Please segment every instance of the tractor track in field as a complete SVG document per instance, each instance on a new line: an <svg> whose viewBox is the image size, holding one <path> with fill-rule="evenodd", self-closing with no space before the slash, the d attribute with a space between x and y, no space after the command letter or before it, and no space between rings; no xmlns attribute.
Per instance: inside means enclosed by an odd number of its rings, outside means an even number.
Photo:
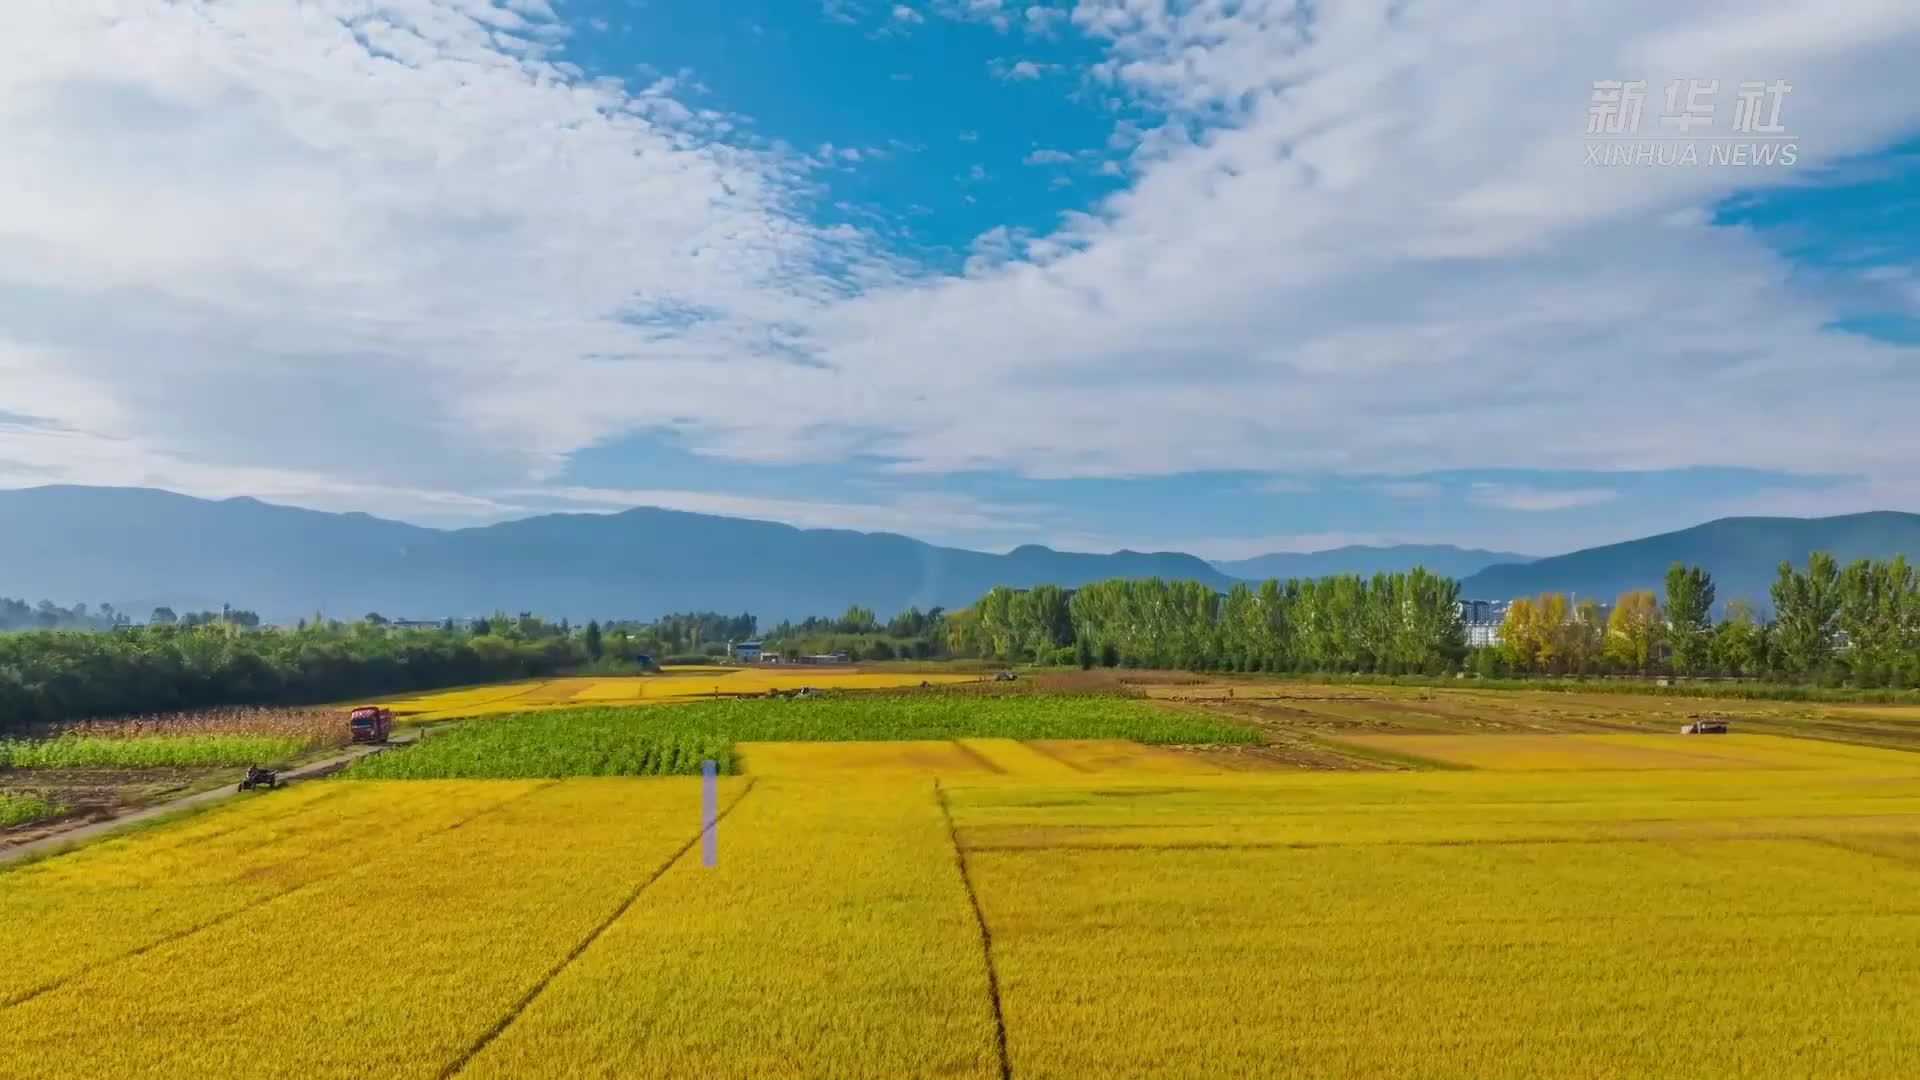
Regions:
<svg viewBox="0 0 1920 1080"><path fill-rule="evenodd" d="M84 969L18 993L0 1002L0 1010L10 1009L57 990L85 974L103 967L123 962L216 928L275 902L333 881L361 869L361 863L330 871L288 888L259 897L229 911L163 936L158 939L102 959ZM423 843L435 837L458 829L481 817L557 785L560 781L552 780L486 806L443 827L426 832L415 838L413 843ZM285 839L285 834L274 839Z"/></svg>
<svg viewBox="0 0 1920 1080"><path fill-rule="evenodd" d="M471 1061L510 1027L559 975L583 954L635 904L648 888L660 879L751 794L757 783L757 778L748 778L746 786L736 798L714 816L712 825L699 830L631 890L621 903L511 1006L508 1011L439 1074L441 1080L448 1080L463 1071Z"/></svg>
<svg viewBox="0 0 1920 1080"><path fill-rule="evenodd" d="M1011 1080L1012 1075L1002 1001L997 971L993 957L992 936L973 881L965 847L961 843L945 790L937 778L934 782L934 793L946 822L957 868L974 914L980 935L987 975L989 997L994 1020L999 1075L1002 1080Z"/></svg>

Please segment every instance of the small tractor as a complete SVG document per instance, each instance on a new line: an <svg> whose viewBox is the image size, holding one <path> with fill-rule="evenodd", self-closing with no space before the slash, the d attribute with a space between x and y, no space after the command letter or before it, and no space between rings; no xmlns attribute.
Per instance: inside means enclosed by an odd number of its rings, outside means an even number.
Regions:
<svg viewBox="0 0 1920 1080"><path fill-rule="evenodd" d="M1701 717L1693 720L1681 728L1682 734L1725 734L1729 731L1726 719L1718 717Z"/></svg>
<svg viewBox="0 0 1920 1080"><path fill-rule="evenodd" d="M994 675L994 681L999 682L1009 682L1017 680L1017 675L1011 670L1004 670Z"/></svg>
<svg viewBox="0 0 1920 1080"><path fill-rule="evenodd" d="M361 706L352 710L349 723L352 743L388 743L394 714L388 709L375 706Z"/></svg>
<svg viewBox="0 0 1920 1080"><path fill-rule="evenodd" d="M238 785L238 790L243 792L253 790L257 788L273 789L281 786L277 775L274 771L260 768L257 764L249 766L245 777Z"/></svg>

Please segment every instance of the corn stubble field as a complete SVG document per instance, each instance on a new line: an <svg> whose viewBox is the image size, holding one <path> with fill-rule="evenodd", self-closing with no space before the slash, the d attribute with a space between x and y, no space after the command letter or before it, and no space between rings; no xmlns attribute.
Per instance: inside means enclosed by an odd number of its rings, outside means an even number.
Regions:
<svg viewBox="0 0 1920 1080"><path fill-rule="evenodd" d="M501 779L339 779L306 784L0 874L9 963L0 967L0 1076L203 1076L215 1068L268 1076L1129 1077L1915 1077L1920 1059L1920 756L1897 749L1741 733L1721 737L1410 726L1387 695L1375 724L1335 728L1321 748L1354 761L1434 761L1444 770L1237 769L1177 745L1227 715L1111 697L993 697L934 691L920 702L862 697L613 710L581 726L587 747L634 726L703 734L731 751L737 773L719 780L718 866L701 865L698 779L668 775ZM567 711L481 721L390 756L394 763L498 722L496 752L568 739Z"/></svg>

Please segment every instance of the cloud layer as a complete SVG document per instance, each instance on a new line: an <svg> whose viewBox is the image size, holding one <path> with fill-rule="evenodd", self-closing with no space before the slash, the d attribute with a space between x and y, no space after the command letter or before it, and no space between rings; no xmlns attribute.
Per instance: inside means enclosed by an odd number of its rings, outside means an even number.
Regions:
<svg viewBox="0 0 1920 1080"><path fill-rule="evenodd" d="M1045 234L996 229L955 277L903 262L870 233L817 224L807 210L815 159L747 134L734 117L693 106L672 80L641 88L588 76L562 60L566 31L541 0L121 0L108 6L22 0L0 52L0 482L136 483L405 513L496 514L521 491L559 488L571 454L635 433L669 429L702 453L762 463L876 458L930 488L951 471L992 468L1035 477L1121 476L1232 468L1389 475L1482 467L1600 470L1719 465L1854 475L1878 495L1913 501L1920 366L1914 350L1827 329L1836 311L1753 233L1709 225L1703 210L1738 189L1810 179L1821 163L1871 150L1920 125L1920 6L1888 0L1844 0L1757 12L1749 2L1591 4L1541 20L1534 4L1372 0L1343 4L1081 0L1070 16L972 0L928 12L1093 37L1107 58L1083 80L1100 92L1153 105L1167 124L1135 137L1129 189ZM1593 79L1792 80L1789 121L1802 138L1800 170L1596 169L1581 164L1587 93ZM1600 489L1478 492L1485 505L1543 511L1612 497Z"/></svg>

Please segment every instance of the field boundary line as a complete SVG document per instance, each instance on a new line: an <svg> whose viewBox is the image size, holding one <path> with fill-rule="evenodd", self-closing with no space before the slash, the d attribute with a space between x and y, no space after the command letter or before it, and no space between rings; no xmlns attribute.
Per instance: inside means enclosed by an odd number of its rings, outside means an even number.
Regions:
<svg viewBox="0 0 1920 1080"><path fill-rule="evenodd" d="M1902 862L1916 862L1903 857L1854 847L1806 833L1781 831L1731 834L1695 834L1412 840L1354 841L1177 842L1167 843L1130 842L1105 844L1081 843L1011 844L984 843L968 846L967 851L987 853L1149 851L1298 851L1332 849L1444 848L1677 843L1742 843L1808 841L1860 854L1879 855Z"/></svg>
<svg viewBox="0 0 1920 1080"><path fill-rule="evenodd" d="M967 745L958 738L954 738L947 741L953 746L964 756L985 770L994 774L1006 775L1007 770L994 762L976 749Z"/></svg>
<svg viewBox="0 0 1920 1080"><path fill-rule="evenodd" d="M1028 749L1077 773L1089 775L1096 775L1096 770L1074 761L1042 745L1037 740L1026 740L1019 743Z"/></svg>
<svg viewBox="0 0 1920 1080"><path fill-rule="evenodd" d="M1011 1080L1012 1075L1002 1001L993 953L992 938L971 874L965 849L961 844L946 792L937 777L934 781L934 792L946 823L956 865L973 912L980 935L987 975L989 996L994 1021L1000 1080Z"/></svg>
<svg viewBox="0 0 1920 1080"><path fill-rule="evenodd" d="M631 908L645 891L691 851L701 840L748 797L757 784L757 778L749 778L746 786L737 797L716 815L711 826L703 826L636 886L605 920L598 924L557 963L552 967L509 1009L507 1013L439 1074L441 1080L447 1080L463 1071L472 1060L510 1027L551 983L557 977L589 948Z"/></svg>
<svg viewBox="0 0 1920 1080"><path fill-rule="evenodd" d="M287 897L330 882L363 869L366 864L360 863L325 873L286 889L257 898L236 908L153 941L103 959L81 970L21 992L0 1002L0 1010L16 1007L58 989L87 973L132 959L222 925ZM487 806L444 827L427 832L414 839L413 843L418 844L459 828L489 813L559 784L559 780L552 780ZM316 799L310 807L333 796ZM371 813L360 817L376 816Z"/></svg>
<svg viewBox="0 0 1920 1080"><path fill-rule="evenodd" d="M1920 856L1904 855L1882 850L1850 844L1838 837L1806 835L1799 838L1813 843L1854 854L1885 859L1910 867L1920 867Z"/></svg>

